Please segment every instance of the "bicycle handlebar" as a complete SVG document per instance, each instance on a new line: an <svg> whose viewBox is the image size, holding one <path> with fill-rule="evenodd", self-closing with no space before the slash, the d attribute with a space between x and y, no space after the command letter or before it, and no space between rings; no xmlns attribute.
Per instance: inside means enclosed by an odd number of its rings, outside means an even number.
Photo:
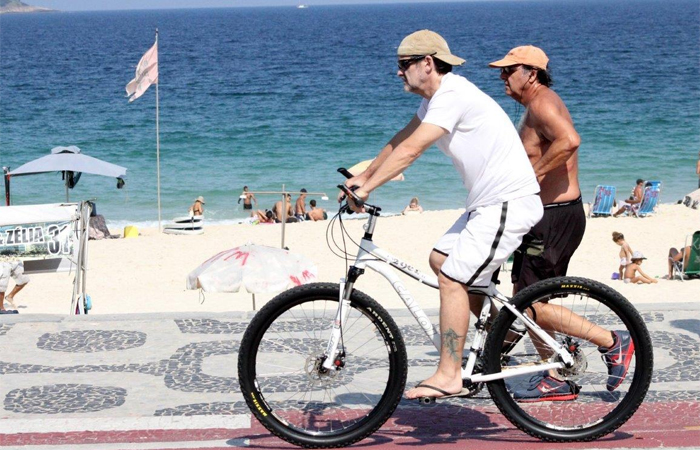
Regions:
<svg viewBox="0 0 700 450"><path fill-rule="evenodd" d="M345 195L341 200L351 197L356 205L361 208L366 206L367 212L373 215L382 210L379 207L367 204L354 193L358 186L347 187L344 183L337 186ZM353 212L347 202L340 207L340 212L343 213L352 214ZM338 168L337 171L349 179L354 176L345 168Z"/></svg>
<svg viewBox="0 0 700 450"><path fill-rule="evenodd" d="M338 168L337 171L349 179L353 177L353 175L345 168Z"/></svg>

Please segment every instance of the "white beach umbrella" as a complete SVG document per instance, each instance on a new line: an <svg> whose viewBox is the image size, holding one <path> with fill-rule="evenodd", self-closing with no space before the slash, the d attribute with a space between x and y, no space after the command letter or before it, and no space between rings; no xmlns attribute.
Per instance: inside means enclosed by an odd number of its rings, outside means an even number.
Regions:
<svg viewBox="0 0 700 450"><path fill-rule="evenodd" d="M248 243L248 244L220 252L203 263L187 276L187 289L201 289L205 292L238 292L242 288L253 295L253 309L255 309L255 294L280 292L288 288L315 281L317 277L317 268L310 260L303 256L291 253L287 250Z"/></svg>

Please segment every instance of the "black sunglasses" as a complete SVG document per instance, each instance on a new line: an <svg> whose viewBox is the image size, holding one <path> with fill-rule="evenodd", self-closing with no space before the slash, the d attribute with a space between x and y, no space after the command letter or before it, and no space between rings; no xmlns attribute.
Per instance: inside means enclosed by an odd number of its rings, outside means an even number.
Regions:
<svg viewBox="0 0 700 450"><path fill-rule="evenodd" d="M501 70L501 74L508 76L509 76L517 70L520 66L521 65L516 65L512 66L503 67L499 70Z"/></svg>
<svg viewBox="0 0 700 450"><path fill-rule="evenodd" d="M400 71L404 72L413 64L423 59L427 56L430 56L428 55L416 55L410 57L406 59L402 59L398 60L397 64Z"/></svg>

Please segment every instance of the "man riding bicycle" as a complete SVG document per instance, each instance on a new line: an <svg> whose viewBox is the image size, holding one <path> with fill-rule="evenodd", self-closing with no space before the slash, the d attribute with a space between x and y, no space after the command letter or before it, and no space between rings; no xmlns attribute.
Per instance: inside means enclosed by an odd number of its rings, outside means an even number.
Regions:
<svg viewBox="0 0 700 450"><path fill-rule="evenodd" d="M433 144L451 158L469 193L466 203L466 211L447 231L435 246L430 256L430 266L438 276L440 295L440 328L442 340L440 359L436 373L406 393L406 398L441 397L462 393L461 362L469 321L469 311L480 311L482 297L468 293L471 287L488 288L494 273L521 243L523 237L542 217L542 204L538 195L539 186L518 135L508 116L497 103L465 78L451 73L453 66L462 64L466 61L452 54L445 40L435 32L422 29L404 38L398 49L398 76L404 81L404 90L422 96L423 100L416 114L409 123L390 140L365 172L346 181L346 186L357 186L356 194L363 200L375 189L402 172Z"/></svg>

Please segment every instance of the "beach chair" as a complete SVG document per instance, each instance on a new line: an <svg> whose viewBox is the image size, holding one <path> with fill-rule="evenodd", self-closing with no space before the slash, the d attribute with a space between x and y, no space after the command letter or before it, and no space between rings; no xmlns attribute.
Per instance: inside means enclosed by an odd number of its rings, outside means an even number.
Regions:
<svg viewBox="0 0 700 450"><path fill-rule="evenodd" d="M642 201L638 209L633 211L636 217L644 217L653 213L658 203L661 189L661 181L646 181Z"/></svg>
<svg viewBox="0 0 700 450"><path fill-rule="evenodd" d="M700 277L700 231L697 231L692 235L687 236L683 248L691 247L687 265L685 263L685 258L683 258L679 261L672 262L673 266L673 280L678 275L682 281L686 278L695 277Z"/></svg>
<svg viewBox="0 0 700 450"><path fill-rule="evenodd" d="M595 188L594 201L592 207L589 202L589 208L588 217L606 216L610 216L615 200L616 189L615 186L599 185Z"/></svg>

